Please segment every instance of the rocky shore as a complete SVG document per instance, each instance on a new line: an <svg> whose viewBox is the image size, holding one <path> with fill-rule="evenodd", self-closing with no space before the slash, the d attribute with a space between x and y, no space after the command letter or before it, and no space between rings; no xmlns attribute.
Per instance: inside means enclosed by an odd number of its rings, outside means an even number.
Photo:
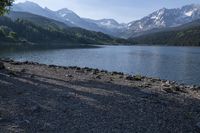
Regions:
<svg viewBox="0 0 200 133"><path fill-rule="evenodd" d="M200 132L200 86L184 85L171 81L163 80L135 75L129 75L118 72L109 72L102 70L88 68L70 67L65 67L50 65L40 64L32 62L18 62L7 59L0 59L0 132L6 133L15 132L26 132L30 133L41 132L56 132L60 133L71 132L115 132L160 133L172 133L176 132L185 133L192 132L190 133Z"/></svg>

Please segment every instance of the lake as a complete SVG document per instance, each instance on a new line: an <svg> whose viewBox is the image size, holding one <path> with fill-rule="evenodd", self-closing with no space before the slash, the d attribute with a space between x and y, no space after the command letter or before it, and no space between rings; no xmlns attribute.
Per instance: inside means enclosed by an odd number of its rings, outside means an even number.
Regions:
<svg viewBox="0 0 200 133"><path fill-rule="evenodd" d="M48 49L22 50L8 49L10 50L0 50L0 57L6 57L11 58L18 61L32 61L41 63L46 64L53 64L63 66L72 66L87 67L103 69L110 71L117 71L131 74L135 74L152 77L157 77L163 79L174 80L180 83L193 84L200 85L200 47L176 47L154 46L104 46L100 48L94 48L58 49Z"/></svg>

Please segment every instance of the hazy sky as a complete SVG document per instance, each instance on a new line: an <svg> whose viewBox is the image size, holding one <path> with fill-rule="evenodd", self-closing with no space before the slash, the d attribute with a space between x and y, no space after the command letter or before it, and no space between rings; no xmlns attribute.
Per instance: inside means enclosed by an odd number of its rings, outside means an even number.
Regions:
<svg viewBox="0 0 200 133"><path fill-rule="evenodd" d="M63 8L67 8L73 11L82 17L97 19L108 18L113 18L120 22L127 22L135 20L143 17L154 11L164 7L169 8L175 8L183 6L183 5L195 3L196 4L200 4L200 0L29 0L37 3L43 7L48 7L49 9L56 10ZM23 2L27 0L16 0L16 2L14 3Z"/></svg>

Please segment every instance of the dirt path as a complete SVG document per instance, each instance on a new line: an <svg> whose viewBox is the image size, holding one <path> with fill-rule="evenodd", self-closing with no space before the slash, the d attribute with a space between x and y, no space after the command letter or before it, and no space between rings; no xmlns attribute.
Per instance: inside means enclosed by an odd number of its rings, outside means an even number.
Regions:
<svg viewBox="0 0 200 133"><path fill-rule="evenodd" d="M7 70L0 70L0 133L25 132L29 133L44 132L60 133L75 132L84 132L88 133L93 132L104 133L108 133L112 132L117 133L174 133L191 133L200 132L200 92L199 87L178 85L172 82L137 76L135 77L114 72L110 73L93 69L73 67L68 68L64 67L50 66L27 62L23 63L13 62L4 62Z"/></svg>

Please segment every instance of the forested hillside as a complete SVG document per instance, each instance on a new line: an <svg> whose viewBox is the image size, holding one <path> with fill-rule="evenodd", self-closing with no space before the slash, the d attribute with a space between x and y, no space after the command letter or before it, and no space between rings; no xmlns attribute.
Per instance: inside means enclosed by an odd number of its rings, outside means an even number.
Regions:
<svg viewBox="0 0 200 133"><path fill-rule="evenodd" d="M45 22L45 25L41 23L36 23L32 22L29 20L20 19L12 20L10 18L6 17L0 17L0 41L3 42L21 42L28 43L26 42L37 43L49 42L54 43L56 42L61 43L74 43L91 44L89 43L97 44L116 43L126 41L124 40L112 38L109 36L105 34L98 32L94 32L86 30L79 28L65 27L61 27L49 20ZM42 18L45 20L47 19L40 16L40 20Z"/></svg>
<svg viewBox="0 0 200 133"><path fill-rule="evenodd" d="M200 20L199 20L176 28L168 29L169 30L165 29L165 30L154 33L152 33L145 35L133 38L131 40L138 44L148 44L165 45L171 45L188 46L200 46Z"/></svg>

